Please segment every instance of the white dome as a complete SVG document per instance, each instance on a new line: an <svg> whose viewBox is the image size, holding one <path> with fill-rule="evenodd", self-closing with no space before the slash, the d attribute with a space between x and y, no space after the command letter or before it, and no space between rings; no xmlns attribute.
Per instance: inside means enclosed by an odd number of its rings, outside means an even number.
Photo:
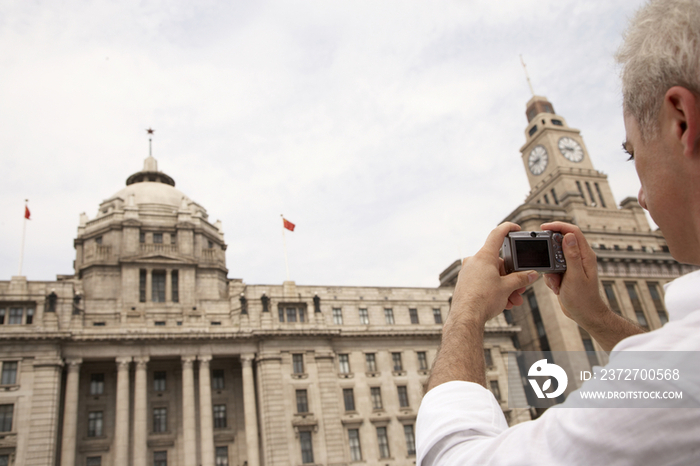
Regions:
<svg viewBox="0 0 700 466"><path fill-rule="evenodd" d="M129 205L129 197L134 195L134 205L147 204L154 204L171 206L179 209L182 204L182 200L187 197L179 190L167 184L158 182L138 182L125 187L105 202L117 198L121 198L126 205Z"/></svg>

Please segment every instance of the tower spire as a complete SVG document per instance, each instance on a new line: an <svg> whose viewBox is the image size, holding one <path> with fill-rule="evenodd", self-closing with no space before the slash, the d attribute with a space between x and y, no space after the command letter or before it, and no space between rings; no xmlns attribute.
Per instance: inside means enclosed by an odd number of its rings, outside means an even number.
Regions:
<svg viewBox="0 0 700 466"><path fill-rule="evenodd" d="M152 157L152 136L155 130L149 127L150 128L146 130L148 135L149 135L149 157Z"/></svg>
<svg viewBox="0 0 700 466"><path fill-rule="evenodd" d="M523 66L528 85L533 96L534 98L535 94L535 93L531 83L531 81L528 74L526 65L523 59L522 55L520 55L520 58L522 66Z"/></svg>

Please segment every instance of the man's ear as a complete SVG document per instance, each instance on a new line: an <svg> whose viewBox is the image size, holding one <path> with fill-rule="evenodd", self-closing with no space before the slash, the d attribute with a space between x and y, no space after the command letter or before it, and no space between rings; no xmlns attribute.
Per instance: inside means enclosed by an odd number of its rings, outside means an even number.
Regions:
<svg viewBox="0 0 700 466"><path fill-rule="evenodd" d="M682 146L684 156L691 158L697 157L700 158L700 99L692 92L686 88L679 86L674 86L667 91L665 95L663 104L664 108L662 112L667 119L666 123L670 124L671 133L676 141Z"/></svg>

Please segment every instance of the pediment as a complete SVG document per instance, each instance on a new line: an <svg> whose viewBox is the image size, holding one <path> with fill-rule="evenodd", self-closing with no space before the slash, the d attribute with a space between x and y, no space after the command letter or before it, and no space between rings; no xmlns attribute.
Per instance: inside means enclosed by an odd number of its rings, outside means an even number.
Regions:
<svg viewBox="0 0 700 466"><path fill-rule="evenodd" d="M126 258L122 258L122 262L156 263L163 264L192 264L196 263L192 260L187 260L180 257L175 256L161 253L152 253L150 254L141 254L133 256Z"/></svg>

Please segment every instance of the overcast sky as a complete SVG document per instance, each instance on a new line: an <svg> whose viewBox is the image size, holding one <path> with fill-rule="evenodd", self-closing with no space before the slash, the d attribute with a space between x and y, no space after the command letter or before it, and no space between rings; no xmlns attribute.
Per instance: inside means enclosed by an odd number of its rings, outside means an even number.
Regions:
<svg viewBox="0 0 700 466"><path fill-rule="evenodd" d="M530 190L518 148L525 142L525 105L531 96L518 55L523 54L536 94L547 96L569 125L580 130L596 168L607 174L617 202L638 192L639 180L619 146L624 138L618 74L613 57L629 17L642 2L634 0L364 1L71 1L2 1L0 12L0 281L17 274L25 198L33 215L27 226L23 274L30 280L53 280L57 274L73 274L74 240L81 211L93 218L100 202L122 189L128 176L142 169L148 150L147 127L155 128L153 152L161 170L175 178L177 188L207 209L212 223L221 219L226 237L228 275L251 284L278 284L286 279L280 213L298 226L286 236L292 280L309 285L438 286L438 274L458 258L476 253L489 231L522 202Z"/></svg>

